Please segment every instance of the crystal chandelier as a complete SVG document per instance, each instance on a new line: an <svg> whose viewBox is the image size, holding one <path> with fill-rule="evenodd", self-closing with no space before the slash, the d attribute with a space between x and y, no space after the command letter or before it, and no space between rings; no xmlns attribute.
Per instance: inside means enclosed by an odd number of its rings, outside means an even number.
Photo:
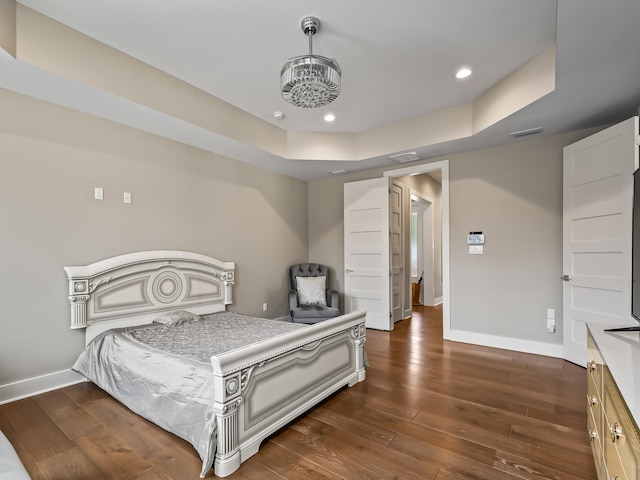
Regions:
<svg viewBox="0 0 640 480"><path fill-rule="evenodd" d="M296 106L304 108L315 108L329 104L337 98L340 92L341 82L341 69L335 60L321 56L313 55L312 42L312 37L318 30L321 22L315 17L304 17L301 22L302 31L309 37L309 54L293 58L287 61L281 70L281 93L284 100Z"/></svg>

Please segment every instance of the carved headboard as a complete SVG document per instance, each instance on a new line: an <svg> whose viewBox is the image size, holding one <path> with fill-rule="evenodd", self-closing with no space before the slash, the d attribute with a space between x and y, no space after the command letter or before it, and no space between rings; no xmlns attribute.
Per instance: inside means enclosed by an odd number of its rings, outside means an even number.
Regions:
<svg viewBox="0 0 640 480"><path fill-rule="evenodd" d="M71 328L87 328L87 336L92 338L100 332L111 328L149 323L163 313L172 310L185 309L197 314L210 313L225 310L227 305L232 303L235 268L234 262L224 262L208 256L191 252L168 250L157 250L132 253L109 258L84 266L70 266L65 268L69 284L69 300L71 307Z"/></svg>

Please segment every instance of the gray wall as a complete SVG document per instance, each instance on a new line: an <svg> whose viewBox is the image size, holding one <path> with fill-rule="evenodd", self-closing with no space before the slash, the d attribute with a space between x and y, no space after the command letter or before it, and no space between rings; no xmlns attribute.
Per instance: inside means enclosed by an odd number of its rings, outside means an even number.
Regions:
<svg viewBox="0 0 640 480"><path fill-rule="evenodd" d="M590 130L537 139L516 141L502 146L431 159L428 161L450 160L450 257L451 329L553 344L562 344L562 285L560 279L562 272L562 148L591 134ZM338 288L343 292L343 186L344 182L379 177L385 169L376 169L316 180L309 183L309 257L332 266L336 272ZM486 234L485 255L469 256L466 241L467 232L480 230ZM555 308L557 313L557 333L548 333L546 329L546 308Z"/></svg>
<svg viewBox="0 0 640 480"><path fill-rule="evenodd" d="M185 249L237 262L235 301L230 310L262 316L262 303L269 303L268 318L287 316L287 267L294 262L315 261L331 266L335 287L343 291L343 182L382 176L381 168L306 183L17 94L0 89L0 163L0 229L1 292L0 385L68 369L84 345L83 331L70 331L65 265L80 265L132 251L155 249ZM592 132L578 132L450 156L451 324L454 329L554 343L561 343L562 165L562 148ZM487 238L486 255L474 258L466 253L466 232L483 229ZM546 308L558 309L558 334L546 333ZM95 186L105 189L102 202L92 199ZM122 203L123 191L133 192L133 205Z"/></svg>
<svg viewBox="0 0 640 480"><path fill-rule="evenodd" d="M275 318L287 315L287 265L308 260L307 221L307 183L131 129L0 89L0 229L0 265L0 299L2 303L0 346L0 385L70 368L85 343L83 332L70 330L65 265L84 265L107 257L141 250L162 249L188 250L236 262L235 302L230 310L263 317L262 304L267 301L269 309L264 316ZM96 186L104 188L104 201L93 200ZM125 205L122 199L124 190L133 194L133 204Z"/></svg>
<svg viewBox="0 0 640 480"><path fill-rule="evenodd" d="M451 157L450 180L451 318L452 329L558 344L562 343L562 170L562 148L585 135L570 134L544 139L526 141ZM471 231L482 231L485 235L484 255L469 255L466 235ZM556 308L558 325L556 333L548 333L546 329L546 308Z"/></svg>

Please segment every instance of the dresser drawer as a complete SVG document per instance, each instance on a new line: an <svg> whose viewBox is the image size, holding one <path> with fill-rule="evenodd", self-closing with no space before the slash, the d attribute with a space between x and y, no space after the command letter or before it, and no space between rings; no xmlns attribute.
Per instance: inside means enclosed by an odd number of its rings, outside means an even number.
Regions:
<svg viewBox="0 0 640 480"><path fill-rule="evenodd" d="M607 331L609 325L595 324L588 324L586 377L587 428L599 480L640 480L640 431L638 427L640 415L640 371L635 368L640 358L640 337L636 334L612 334Z"/></svg>
<svg viewBox="0 0 640 480"><path fill-rule="evenodd" d="M606 366L603 373L604 387L604 426L600 436L604 448L605 460L609 474L609 478L617 478L628 480L640 480L640 436L637 428Z"/></svg>
<svg viewBox="0 0 640 480"><path fill-rule="evenodd" d="M596 412L598 418L601 418L601 406L597 404L597 408L590 407L587 411L587 422L588 434L590 441L596 470L599 479L608 478L604 458L604 453L602 445L603 438L601 433L602 423L601 421L596 420Z"/></svg>
<svg viewBox="0 0 640 480"><path fill-rule="evenodd" d="M605 363L591 334L589 334L587 340L587 367L588 389L592 394L596 394L602 398L603 380L603 370Z"/></svg>
<svg viewBox="0 0 640 480"><path fill-rule="evenodd" d="M603 416L602 412L603 408L603 402L600 393L595 386L591 375L588 375L587 382L587 391L586 400L589 412L591 416L590 422L592 423L594 428L598 431L600 440L603 438Z"/></svg>

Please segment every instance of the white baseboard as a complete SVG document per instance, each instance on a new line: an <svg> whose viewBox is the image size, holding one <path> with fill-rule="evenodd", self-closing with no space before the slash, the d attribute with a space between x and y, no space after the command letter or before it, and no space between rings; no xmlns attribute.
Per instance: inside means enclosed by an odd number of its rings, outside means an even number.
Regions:
<svg viewBox="0 0 640 480"><path fill-rule="evenodd" d="M86 381L85 377L71 370L64 370L57 372L15 382L10 384L0 385L0 405L32 396Z"/></svg>
<svg viewBox="0 0 640 480"><path fill-rule="evenodd" d="M560 344L552 344L507 337L496 336L472 332L455 330L451 330L445 335L445 339L460 342L491 347L552 357L563 358L563 346Z"/></svg>
<svg viewBox="0 0 640 480"><path fill-rule="evenodd" d="M440 297L436 297L434 300L434 306L435 306L439 305L443 303L443 298L441 295Z"/></svg>

